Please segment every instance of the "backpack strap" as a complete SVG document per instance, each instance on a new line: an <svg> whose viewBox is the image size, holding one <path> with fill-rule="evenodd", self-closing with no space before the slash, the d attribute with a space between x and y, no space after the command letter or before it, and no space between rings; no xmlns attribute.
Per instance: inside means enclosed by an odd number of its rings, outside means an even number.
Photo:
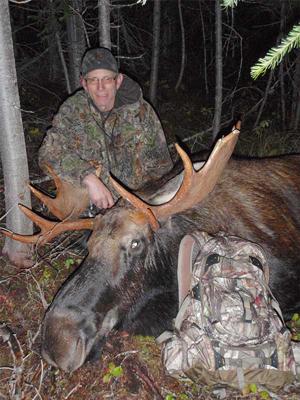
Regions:
<svg viewBox="0 0 300 400"><path fill-rule="evenodd" d="M184 299L187 295L189 291L191 282L192 274L192 257L191 257L195 243L194 237L190 235L186 235L182 240L180 244L178 258L178 265L177 274L178 284L178 288L179 308L180 308Z"/></svg>
<svg viewBox="0 0 300 400"><path fill-rule="evenodd" d="M185 298L188 294L191 287L191 284L193 268L194 263L200 251L203 244L203 242L201 246L201 241L206 240L206 234L203 233L203 237L198 238L197 234L202 236L202 232L196 233L195 231L195 235L186 235L182 240L180 244L178 258L178 267L177 271L178 287L179 309L180 308Z"/></svg>

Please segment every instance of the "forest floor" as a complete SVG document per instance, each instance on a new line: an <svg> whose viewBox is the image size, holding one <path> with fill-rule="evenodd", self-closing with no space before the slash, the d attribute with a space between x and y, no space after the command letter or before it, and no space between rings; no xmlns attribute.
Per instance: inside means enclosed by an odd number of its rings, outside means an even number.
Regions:
<svg viewBox="0 0 300 400"><path fill-rule="evenodd" d="M37 251L35 264L27 270L20 269L10 264L4 256L0 257L0 400L8 399L17 400L60 400L64 399L77 400L102 400L106 399L127 400L133 399L144 400L163 400L242 399L246 400L263 399L290 400L300 399L300 382L288 386L276 394L269 392L243 394L227 387L212 387L197 385L188 380L180 381L170 377L165 373L160 356L161 349L152 337L131 336L124 332L112 332L105 346L100 360L94 364L88 363L72 374L65 373L50 366L40 357L40 325L46 309L61 284L73 270L79 266L86 253L79 245L72 245L80 238L75 234L64 236L53 244ZM205 125L206 110L202 110L202 115L188 106L178 115L175 104L165 103L162 113L165 117L164 125L171 136L172 126L177 125L178 134L181 126L195 127L189 134L194 134ZM46 118L25 121L30 168L32 180L41 177L36 160L36 151L44 133L49 113ZM0 216L5 214L3 177L0 172ZM198 121L194 119L189 121L191 115L197 115ZM5 241L0 236L0 249ZM185 123L179 118L185 114ZM38 99L31 101L39 105ZM4 226L4 220L0 219L1 225ZM172 125L167 123L173 119Z"/></svg>

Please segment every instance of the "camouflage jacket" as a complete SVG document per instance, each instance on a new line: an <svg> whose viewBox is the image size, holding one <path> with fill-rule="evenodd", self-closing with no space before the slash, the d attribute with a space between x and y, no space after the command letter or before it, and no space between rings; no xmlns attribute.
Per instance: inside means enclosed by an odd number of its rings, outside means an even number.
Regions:
<svg viewBox="0 0 300 400"><path fill-rule="evenodd" d="M76 185L80 185L84 176L94 172L112 192L115 198L116 194L109 181L109 171L129 188L134 189L140 188L144 184L161 176L173 166L168 150L165 137L159 120L153 108L143 99L141 90L138 84L125 75L123 82L117 93L114 109L108 113L102 113L95 107L87 93L83 89L77 92L63 103L53 120L53 126L49 129L39 152L39 164L43 170L46 163L50 164L59 176Z"/></svg>

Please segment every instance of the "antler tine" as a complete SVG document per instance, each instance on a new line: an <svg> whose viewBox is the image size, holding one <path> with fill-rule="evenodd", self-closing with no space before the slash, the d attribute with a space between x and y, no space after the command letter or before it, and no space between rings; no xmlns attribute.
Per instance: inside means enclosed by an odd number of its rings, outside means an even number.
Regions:
<svg viewBox="0 0 300 400"><path fill-rule="evenodd" d="M241 124L239 120L236 125L232 129L231 133L224 138L219 139L214 148L209 158L201 170L196 172L188 156L180 146L176 143L176 148L184 164L184 178L180 188L174 197L167 203L157 206L151 206L133 194L128 191L111 177L112 183L121 196L127 200L135 207L142 210L148 214L150 209L152 214L158 219L166 217L183 211L192 207L203 200L214 188L228 161L234 149L239 133ZM153 221L150 225L154 226Z"/></svg>
<svg viewBox="0 0 300 400"><path fill-rule="evenodd" d="M240 121L233 127L231 133L224 137L218 140L210 156L203 167L199 171L195 171L193 167L191 173L188 160L188 156L181 148L179 153L183 161L185 169L183 182L180 188L174 197L167 203L157 206L151 206L151 210L157 218L164 218L191 208L202 201L214 188L226 165L234 149L239 135ZM187 165L188 169L186 170Z"/></svg>
<svg viewBox="0 0 300 400"><path fill-rule="evenodd" d="M42 202L47 206L51 213L59 219L63 220L67 218L73 219L77 217L88 207L89 203L89 198L88 193L86 189L82 187L76 186L67 181L63 180L56 174L51 166L47 165L47 170L53 179L57 189L57 194L55 198L50 197L41 192L31 185L29 185L30 189L35 196Z"/></svg>
<svg viewBox="0 0 300 400"><path fill-rule="evenodd" d="M19 205L19 207L23 213L37 225L42 229L39 233L32 235L25 235L17 234L13 232L0 228L1 232L6 236L10 238L24 243L31 244L37 244L42 245L51 241L55 237L62 233L67 231L78 230L83 230L87 229L92 230L94 226L94 219L89 218L85 219L81 219L74 221L64 221L56 222L47 220L33 212L33 211L22 205Z"/></svg>
<svg viewBox="0 0 300 400"><path fill-rule="evenodd" d="M158 229L159 225L158 221L151 210L150 206L138 197L136 196L132 193L127 190L122 186L111 176L110 175L110 180L113 185L117 191L120 195L122 197L132 204L134 207L142 211L147 217L153 230L155 231Z"/></svg>
<svg viewBox="0 0 300 400"><path fill-rule="evenodd" d="M61 180L58 175L57 175L52 167L48 164L47 163L46 168L48 172L51 176L54 181L56 187L58 191L60 190L61 186Z"/></svg>

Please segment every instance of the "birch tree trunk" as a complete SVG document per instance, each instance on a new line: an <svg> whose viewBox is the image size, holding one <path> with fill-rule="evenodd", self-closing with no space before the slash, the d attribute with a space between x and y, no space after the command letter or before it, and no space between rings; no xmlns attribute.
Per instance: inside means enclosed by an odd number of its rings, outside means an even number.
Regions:
<svg viewBox="0 0 300 400"><path fill-rule="evenodd" d="M161 7L160 0L154 0L153 17L153 37L152 52L151 69L150 84L150 88L149 97L152 104L155 105L157 104L157 95L158 73L159 60L160 46L160 29Z"/></svg>
<svg viewBox="0 0 300 400"><path fill-rule="evenodd" d="M83 21L81 15L84 5L84 0L72 0L69 6L71 9L71 15L67 19L67 30L68 44L69 66L69 75L71 91L73 91L80 87L80 70L81 60L86 47L85 42L85 34L84 30Z"/></svg>
<svg viewBox="0 0 300 400"><path fill-rule="evenodd" d="M111 50L111 45L110 24L110 17L111 7L110 0L98 0L98 7L99 29L99 45L106 48Z"/></svg>
<svg viewBox="0 0 300 400"><path fill-rule="evenodd" d="M20 109L20 105L13 47L8 0L1 0L0 27L0 109L1 115L0 122L1 136L0 134L1 156L4 177L5 193L6 219L6 225L8 229L24 234L32 234L32 224L17 207L18 202L31 208L30 193L28 186L29 176L26 149ZM30 257L30 248L26 245L20 243L10 239L6 238L2 253L7 255L12 262L18 265L27 265L31 264Z"/></svg>
<svg viewBox="0 0 300 400"><path fill-rule="evenodd" d="M220 128L221 117L222 111L222 94L223 76L222 43L222 14L220 2L219 0L215 0L215 34L216 50L215 55L216 61L215 66L216 64L215 70L216 74L215 95L215 107L213 125L213 131L212 138L213 142L215 141L219 132Z"/></svg>

